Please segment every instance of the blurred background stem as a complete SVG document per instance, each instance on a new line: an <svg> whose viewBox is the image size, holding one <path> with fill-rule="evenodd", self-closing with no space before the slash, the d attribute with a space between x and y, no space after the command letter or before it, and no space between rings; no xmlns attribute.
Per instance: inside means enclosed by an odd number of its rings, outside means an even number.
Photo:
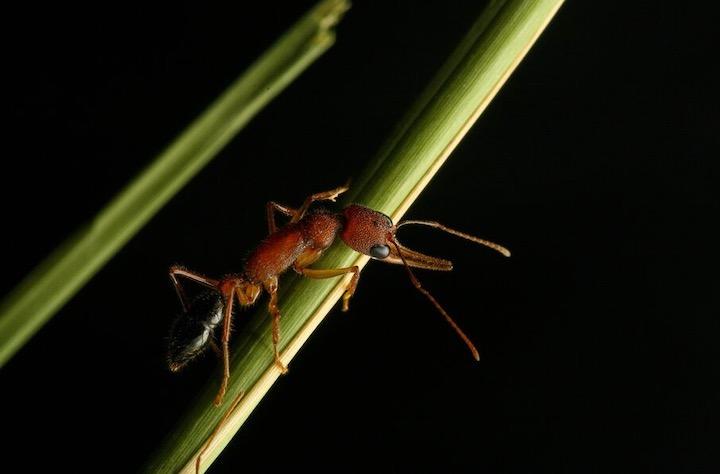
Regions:
<svg viewBox="0 0 720 474"><path fill-rule="evenodd" d="M334 43L333 28L350 5L346 0L323 0L295 24L192 123L143 171L132 181L88 224L63 243L28 275L0 304L0 368L118 251L267 104Z"/></svg>

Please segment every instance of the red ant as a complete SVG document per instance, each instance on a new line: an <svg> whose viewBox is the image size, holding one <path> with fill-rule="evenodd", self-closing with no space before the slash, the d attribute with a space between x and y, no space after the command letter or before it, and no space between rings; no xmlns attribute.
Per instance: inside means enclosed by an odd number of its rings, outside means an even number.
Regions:
<svg viewBox="0 0 720 474"><path fill-rule="evenodd" d="M307 267L316 261L339 235L343 242L356 251L382 261L404 265L414 286L428 298L466 344L475 359L479 361L479 354L475 346L429 292L422 286L409 267L443 271L452 271L452 262L422 254L402 246L396 238L396 231L404 225L415 224L429 226L494 249L508 257L511 253L502 246L452 229L433 221L405 220L395 226L388 216L372 209L354 204L337 213L321 208L307 212L315 201L333 201L348 189L347 185L332 190L310 195L298 210L271 201L266 206L269 234L247 258L241 273L228 275L219 280L206 277L178 266L171 266L169 273L185 313L177 319L171 330L168 359L170 370L176 372L211 345L222 358L224 366L222 383L214 401L215 406L222 404L230 376L229 357L229 341L234 299L242 306L253 305L263 289L270 294L269 311L272 317L272 339L276 364L284 374L288 370L281 361L278 349L280 334L280 312L277 299L278 276L291 267L302 276L319 279L329 278L349 273L353 275L344 292L342 310L346 311L357 286L360 270L358 266L329 269L312 269ZM209 288L189 301L177 277L183 277ZM276 228L275 211L290 217L290 222L281 228ZM222 322L221 348L213 341L213 333Z"/></svg>

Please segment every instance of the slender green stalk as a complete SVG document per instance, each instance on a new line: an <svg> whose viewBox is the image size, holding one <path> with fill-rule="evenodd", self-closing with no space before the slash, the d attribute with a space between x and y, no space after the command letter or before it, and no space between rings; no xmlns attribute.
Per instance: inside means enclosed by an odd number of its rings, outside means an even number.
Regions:
<svg viewBox="0 0 720 474"><path fill-rule="evenodd" d="M65 242L37 267L9 294L0 307L0 367L121 248L147 221L205 165L270 101L334 43L333 27L350 5L346 0L323 0L291 28L242 75L164 151L96 216L94 220Z"/></svg>
<svg viewBox="0 0 720 474"><path fill-rule="evenodd" d="M492 99L562 4L562 0L510 0L492 2L476 23L375 160L359 178L345 199L363 203L399 219L419 194ZM195 460L215 428L221 426L202 456L201 469L205 470L227 444L280 374L273 362L269 317L263 308L251 318L245 331L237 336L232 359L232 377L224 406L216 409L211 403L218 386L215 380L206 389L147 467L150 472L194 472ZM342 294L347 280L305 280L289 277L283 280L284 290L280 296L283 317L282 358L286 364L290 361ZM338 244L316 266L320 268L342 267L356 264L362 267L369 260ZM227 411L239 394L244 394L232 411ZM219 425L224 414L229 417Z"/></svg>

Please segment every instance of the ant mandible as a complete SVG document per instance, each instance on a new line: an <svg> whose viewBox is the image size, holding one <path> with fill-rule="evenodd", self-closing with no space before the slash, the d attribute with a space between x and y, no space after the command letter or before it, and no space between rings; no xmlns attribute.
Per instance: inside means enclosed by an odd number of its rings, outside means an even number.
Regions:
<svg viewBox="0 0 720 474"><path fill-rule="evenodd" d="M383 213L355 204L345 207L340 214L323 208L308 210L315 201L335 201L338 196L348 190L346 185L335 189L309 196L297 210L271 201L266 206L269 235L248 255L241 273L228 275L218 280L207 277L179 266L171 266L169 274L181 302L183 313L175 322L171 330L168 357L169 369L176 372L210 346L219 354L223 361L224 371L221 385L213 404L217 406L222 403L230 377L229 340L235 298L240 306L252 306L264 288L270 297L268 305L272 321L272 339L276 364L284 374L288 370L281 361L278 349L280 334L280 310L278 306L278 276L290 268L302 276L315 279L331 278L349 273L353 274L344 292L342 311L348 311L349 301L357 287L360 271L358 266L329 269L308 269L335 240L338 235L352 249L375 259L405 266L412 284L429 299L469 348L474 358L479 361L479 354L474 345L437 301L419 282L409 267L442 271L452 271L452 262L413 251L401 245L396 238L397 230L404 225L415 224L429 226L488 247L510 257L510 252L502 246L452 229L433 221L406 220L394 225L391 219ZM207 287L190 302L179 280L179 276ZM278 229L275 220L276 211L290 217L289 223ZM213 340L214 332L222 323L221 348Z"/></svg>

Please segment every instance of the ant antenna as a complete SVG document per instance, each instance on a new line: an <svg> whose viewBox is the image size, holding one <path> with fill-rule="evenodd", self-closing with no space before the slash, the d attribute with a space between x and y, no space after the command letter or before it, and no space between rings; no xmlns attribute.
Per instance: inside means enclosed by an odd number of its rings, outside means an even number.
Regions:
<svg viewBox="0 0 720 474"><path fill-rule="evenodd" d="M423 287L410 268L405 259L398 243L393 236L389 236L388 240L395 246L399 256L408 273L410 279L414 286L429 299L436 308L445 318L458 335L465 343L472 353L473 356L476 361L480 360L479 352L471 341L454 321L451 317L430 293L430 292ZM406 221L405 223L426 223L423 221ZM404 223L400 223L397 227L399 227ZM429 223L433 225L438 223Z"/></svg>
<svg viewBox="0 0 720 474"><path fill-rule="evenodd" d="M498 244L452 229L434 221L411 220L407 220L399 223L395 228L399 228L407 224L418 224L436 228L451 234L462 238L482 245L490 248L502 254L506 257L510 257L511 255L510 251L506 248Z"/></svg>

